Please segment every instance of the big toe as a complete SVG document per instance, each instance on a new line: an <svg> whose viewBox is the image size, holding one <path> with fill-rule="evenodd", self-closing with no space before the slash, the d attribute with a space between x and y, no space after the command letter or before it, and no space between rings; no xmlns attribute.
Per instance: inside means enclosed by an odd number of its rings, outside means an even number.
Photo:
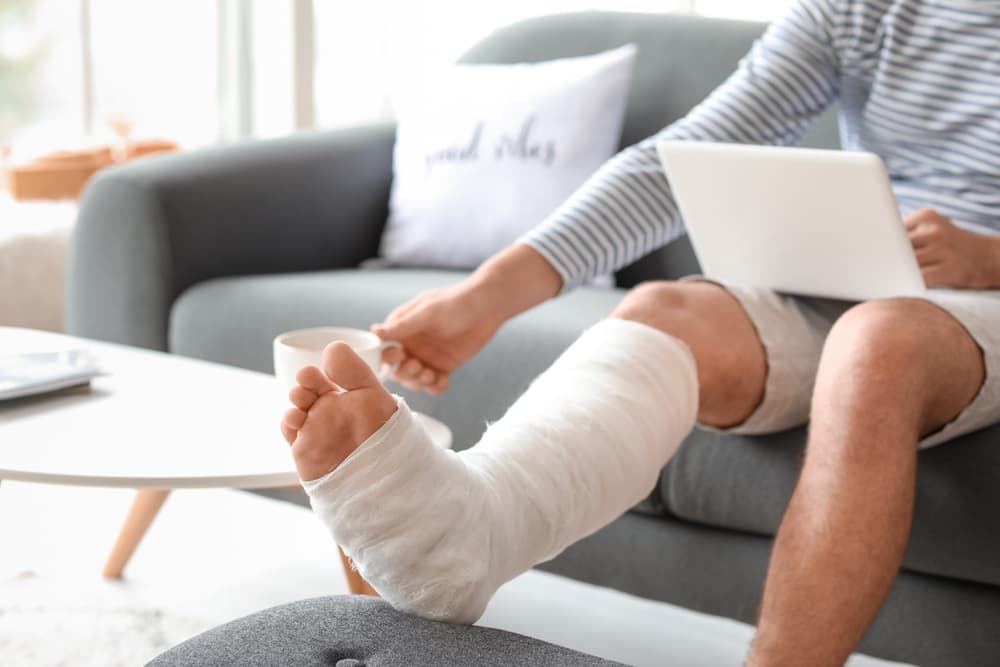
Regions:
<svg viewBox="0 0 1000 667"><path fill-rule="evenodd" d="M353 390L381 386L380 382L368 364L352 350L350 346L343 342L338 341L330 344L324 349L322 361L323 365L323 370L330 379L345 390Z"/></svg>

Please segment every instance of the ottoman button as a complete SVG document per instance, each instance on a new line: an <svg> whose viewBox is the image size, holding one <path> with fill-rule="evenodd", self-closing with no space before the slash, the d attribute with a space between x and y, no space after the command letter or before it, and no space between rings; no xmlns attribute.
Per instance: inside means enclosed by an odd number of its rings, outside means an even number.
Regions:
<svg viewBox="0 0 1000 667"><path fill-rule="evenodd" d="M343 659L337 661L335 667L365 667L364 663L359 660L351 658Z"/></svg>

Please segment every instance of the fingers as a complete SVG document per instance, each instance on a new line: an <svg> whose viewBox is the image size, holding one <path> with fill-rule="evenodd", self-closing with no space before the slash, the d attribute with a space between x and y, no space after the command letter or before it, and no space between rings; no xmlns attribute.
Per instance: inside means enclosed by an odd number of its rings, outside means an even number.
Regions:
<svg viewBox="0 0 1000 667"><path fill-rule="evenodd" d="M407 388L413 390L420 390L435 394L443 393L447 388L449 383L447 374L438 371L424 364L416 358L410 356L398 366L393 374L392 379Z"/></svg>
<svg viewBox="0 0 1000 667"><path fill-rule="evenodd" d="M436 373L431 369L427 367L419 360L413 357L409 357L398 366L393 374L395 380L409 389L418 390L424 389L426 384L431 383L436 380Z"/></svg>
<svg viewBox="0 0 1000 667"><path fill-rule="evenodd" d="M442 323L439 299L442 290L431 290L407 302L388 315L383 323L372 324L371 329L381 340L402 342L405 347L388 348L382 352L382 362L395 366L391 379L410 389L441 393L448 387L447 373L437 369L454 367L441 351L439 341L442 336Z"/></svg>
<svg viewBox="0 0 1000 667"><path fill-rule="evenodd" d="M939 249L930 245L923 245L919 246L915 246L915 255L919 266L923 267L938 263L942 260L940 249Z"/></svg>
<svg viewBox="0 0 1000 667"><path fill-rule="evenodd" d="M426 388L428 392L434 395L439 395L445 392L449 386L449 377L443 374L439 374L437 379L434 384Z"/></svg>
<svg viewBox="0 0 1000 667"><path fill-rule="evenodd" d="M424 319L418 311L411 316L402 318L394 322L389 322L373 325L370 330L383 340L401 341L408 337L421 332L425 327L425 323Z"/></svg>
<svg viewBox="0 0 1000 667"><path fill-rule="evenodd" d="M416 357L409 355L403 346L386 348L382 354L382 363L395 366L391 378L408 389L417 390L423 390L439 394L447 388L447 375L438 371ZM389 328L385 325L375 324L370 329L383 340L400 340L399 331L406 332L406 327L400 328Z"/></svg>
<svg viewBox="0 0 1000 667"><path fill-rule="evenodd" d="M423 294L402 305L388 315L383 323L372 325L371 330L383 340L390 340L401 341L408 337L424 332L428 324L433 318L433 297L435 290Z"/></svg>
<svg viewBox="0 0 1000 667"><path fill-rule="evenodd" d="M930 246L934 243L936 236L936 231L919 228L915 228L908 233L910 242L914 249L920 249Z"/></svg>
<svg viewBox="0 0 1000 667"><path fill-rule="evenodd" d="M915 250L949 247L954 245L956 241L955 237L957 230L947 219L939 218L927 219L910 224L907 229L908 237L912 246Z"/></svg>
<svg viewBox="0 0 1000 667"><path fill-rule="evenodd" d="M914 229L923 224L934 224L949 223L950 221L933 209L925 207L912 212L903 219L904 224L908 230Z"/></svg>
<svg viewBox="0 0 1000 667"><path fill-rule="evenodd" d="M403 348L398 346L396 347L388 347L383 351L381 360L383 364L397 365L402 363L406 359L406 354Z"/></svg>
<svg viewBox="0 0 1000 667"><path fill-rule="evenodd" d="M951 280L944 267L940 265L932 265L934 266L921 267L921 272L926 287L930 288L939 287L947 287L951 285Z"/></svg>
<svg viewBox="0 0 1000 667"><path fill-rule="evenodd" d="M925 208L914 212L905 218L904 222L911 245L916 249L924 248L940 244L952 228L951 222L932 209Z"/></svg>
<svg viewBox="0 0 1000 667"><path fill-rule="evenodd" d="M420 363L414 359L408 360L404 365L408 367L406 371L410 380L414 383L421 387L426 387L434 384L437 379L437 373L432 369Z"/></svg>
<svg viewBox="0 0 1000 667"><path fill-rule="evenodd" d="M412 357L402 363L397 369L395 375L401 379L417 382L420 374L425 367L420 361Z"/></svg>

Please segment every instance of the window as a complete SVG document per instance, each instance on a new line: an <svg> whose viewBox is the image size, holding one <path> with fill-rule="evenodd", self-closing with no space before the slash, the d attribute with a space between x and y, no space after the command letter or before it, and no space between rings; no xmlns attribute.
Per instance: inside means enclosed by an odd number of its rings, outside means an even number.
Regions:
<svg viewBox="0 0 1000 667"><path fill-rule="evenodd" d="M316 62L315 93L317 123L323 127L339 126L391 117L390 91L398 88L397 82L407 79L422 69L452 62L474 43L495 28L530 16L566 11L593 9L643 12L683 12L752 20L767 20L779 14L790 0L758 0L751 3L744 0L613 0L598 1L574 0L509 0L503 3L477 3L458 0L437 0L410 4L394 0L371 0L366 3L315 3Z"/></svg>
<svg viewBox="0 0 1000 667"><path fill-rule="evenodd" d="M167 2L144 0L89 0L89 8L92 97L90 104L92 131L101 135L115 120L124 120L132 125L134 136L171 139L187 145L205 144L215 140L217 123L217 60L216 56L217 28L215 6L202 0L174 0Z"/></svg>
<svg viewBox="0 0 1000 667"><path fill-rule="evenodd" d="M109 122L124 120L138 138L168 138L189 146L250 137L279 136L301 127L350 125L391 116L390 91L420 69L450 62L493 29L529 16L556 12L593 9L651 12L677 11L764 21L779 14L790 0L508 0L503 3L476 3L463 0L373 0L347 3L306 0L172 0L0 0L0 147L12 145L23 152L72 147L84 137L105 142L111 135Z"/></svg>
<svg viewBox="0 0 1000 667"><path fill-rule="evenodd" d="M46 137L56 134L79 136L83 130L81 109L80 18L77 6L50 0L0 0L0 146L9 146L17 137L26 148L44 144Z"/></svg>

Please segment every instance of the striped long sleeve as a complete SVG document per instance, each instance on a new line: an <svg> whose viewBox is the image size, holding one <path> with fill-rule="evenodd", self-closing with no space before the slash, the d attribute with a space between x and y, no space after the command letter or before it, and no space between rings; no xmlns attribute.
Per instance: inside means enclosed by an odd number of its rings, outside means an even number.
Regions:
<svg viewBox="0 0 1000 667"><path fill-rule="evenodd" d="M800 0L779 20L772 24L731 76L708 97L685 116L662 131L620 152L588 179L561 207L520 240L538 250L562 276L565 290L622 267L683 234L683 223L654 147L665 139L785 145L796 142L815 118L827 108L839 93L834 0Z"/></svg>

